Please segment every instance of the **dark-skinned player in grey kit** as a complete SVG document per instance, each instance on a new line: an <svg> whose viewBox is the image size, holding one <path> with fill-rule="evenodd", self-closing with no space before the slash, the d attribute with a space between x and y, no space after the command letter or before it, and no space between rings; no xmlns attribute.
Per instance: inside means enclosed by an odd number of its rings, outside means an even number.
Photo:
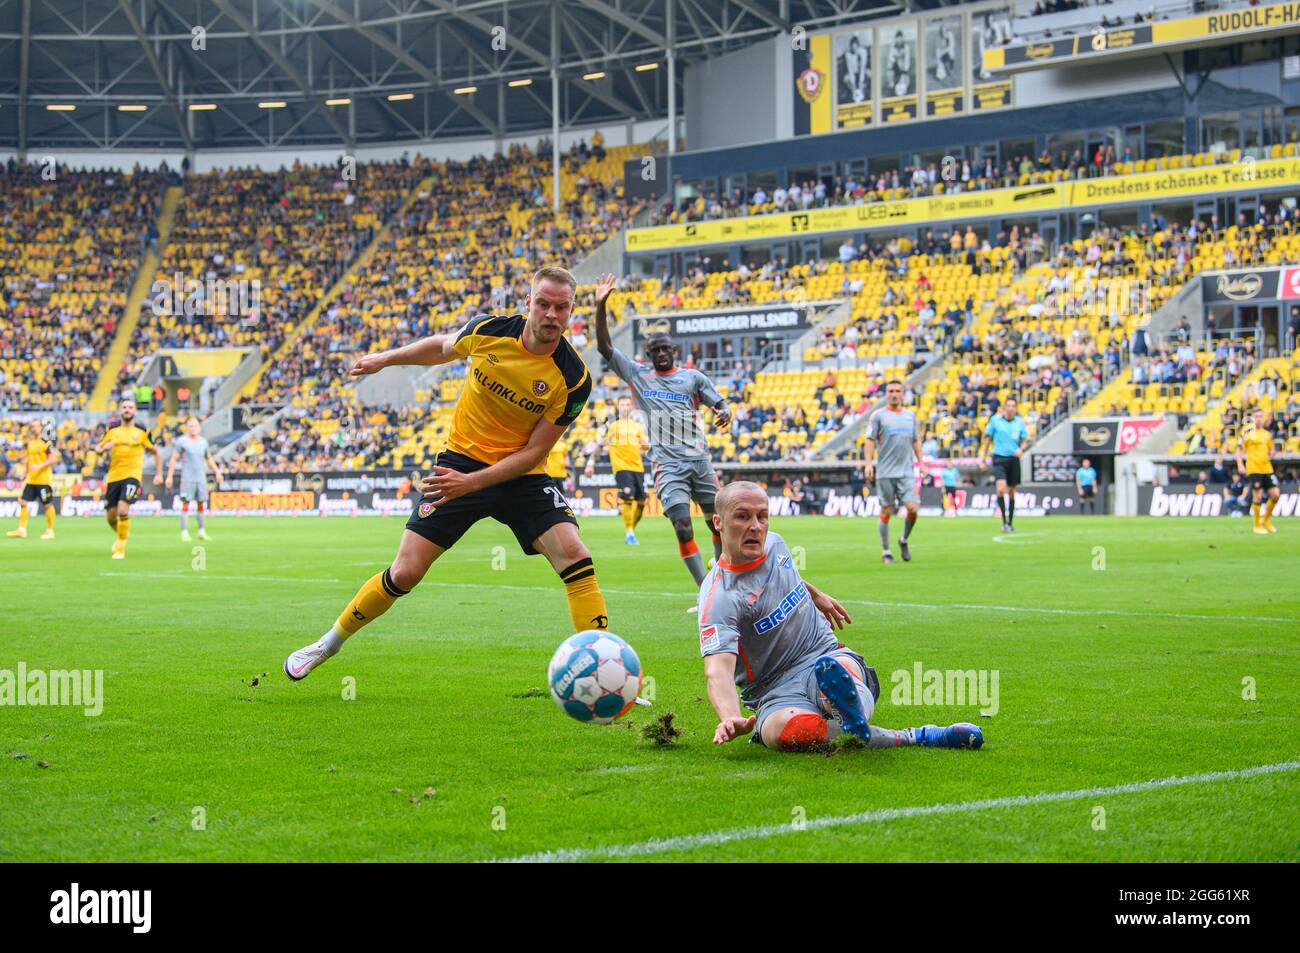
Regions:
<svg viewBox="0 0 1300 953"><path fill-rule="evenodd" d="M608 327L607 300L616 280L614 275L602 275L595 293L596 346L612 371L631 386L634 401L647 420L655 491L674 529L681 556L698 588L708 572L694 537L690 508L692 500L700 505L711 531L715 560L721 555L721 540L713 526L712 516L719 483L708 454L708 444L697 410L701 403L713 410L715 428L726 431L731 425L731 410L707 376L695 369L676 366L676 348L668 334L655 334L646 341L645 349L650 365L638 363L613 346Z"/></svg>

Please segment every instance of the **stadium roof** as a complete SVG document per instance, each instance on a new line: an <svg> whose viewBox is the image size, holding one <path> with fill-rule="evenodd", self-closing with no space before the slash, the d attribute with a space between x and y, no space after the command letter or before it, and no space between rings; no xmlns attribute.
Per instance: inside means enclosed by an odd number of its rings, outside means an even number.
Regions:
<svg viewBox="0 0 1300 953"><path fill-rule="evenodd" d="M557 78L561 125L663 119L668 111L667 60L670 49L678 64L694 62L771 37L798 24L811 31L850 21L945 5L942 0L525 0L0 0L0 149L197 149L325 146L535 133L551 128L553 70Z"/></svg>

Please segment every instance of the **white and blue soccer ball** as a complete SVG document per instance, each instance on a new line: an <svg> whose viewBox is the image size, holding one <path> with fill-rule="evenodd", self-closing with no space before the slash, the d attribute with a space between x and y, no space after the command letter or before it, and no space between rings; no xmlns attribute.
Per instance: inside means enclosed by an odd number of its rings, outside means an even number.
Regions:
<svg viewBox="0 0 1300 953"><path fill-rule="evenodd" d="M635 705L642 683L642 667L637 654L625 640L611 632L600 630L585 630L566 639L555 652L549 664L548 679L552 696L558 706L571 717L581 722L608 724L620 717Z"/></svg>

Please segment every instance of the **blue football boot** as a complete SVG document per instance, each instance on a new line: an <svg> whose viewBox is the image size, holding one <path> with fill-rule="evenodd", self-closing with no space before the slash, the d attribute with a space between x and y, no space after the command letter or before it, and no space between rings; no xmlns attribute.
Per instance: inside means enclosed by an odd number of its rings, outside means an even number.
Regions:
<svg viewBox="0 0 1300 953"><path fill-rule="evenodd" d="M870 741L870 727L858 693L857 683L853 677L838 660L830 656L821 656L814 664L814 673L819 688L839 715L843 729L865 742Z"/></svg>
<svg viewBox="0 0 1300 953"><path fill-rule="evenodd" d="M982 729L976 725L969 723L957 723L943 728L933 725L926 725L915 729L916 744L926 746L948 748L967 748L978 751L984 741Z"/></svg>

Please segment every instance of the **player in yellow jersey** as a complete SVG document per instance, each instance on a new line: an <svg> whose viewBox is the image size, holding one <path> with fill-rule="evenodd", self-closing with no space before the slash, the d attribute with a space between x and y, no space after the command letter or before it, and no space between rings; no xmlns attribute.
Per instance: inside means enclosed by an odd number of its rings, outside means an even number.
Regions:
<svg viewBox="0 0 1300 953"><path fill-rule="evenodd" d="M564 441L560 439L551 449L546 458L544 469L547 476L551 477L554 483L561 493L565 492L564 483L568 475L568 459L567 448Z"/></svg>
<svg viewBox="0 0 1300 953"><path fill-rule="evenodd" d="M1236 457L1238 469L1246 474L1246 478L1252 494L1252 514L1254 522L1254 533L1262 535L1277 533L1271 517L1280 495L1279 485L1272 466L1273 436L1266 426L1265 413L1261 407L1252 411L1250 420L1243 429L1238 439Z"/></svg>
<svg viewBox="0 0 1300 953"><path fill-rule="evenodd" d="M8 532L7 536L13 538L25 538L30 515L28 506L32 502L39 502L45 512L47 528L40 538L46 540L54 538L55 513L53 500L52 479L53 467L60 455L44 437L44 427L40 421L32 420L28 427L28 436L24 450L24 462L25 482L22 490L18 529Z"/></svg>
<svg viewBox="0 0 1300 953"><path fill-rule="evenodd" d="M105 501L107 522L117 535L112 551L112 559L124 559L126 544L130 530L130 505L138 499L141 489L144 451L149 450L155 455L154 484L161 487L163 480L163 466L161 450L155 443L147 430L136 422L137 407L134 400L127 398L120 402L121 424L107 431L101 444L96 448L97 452L110 454Z"/></svg>
<svg viewBox="0 0 1300 953"><path fill-rule="evenodd" d="M456 332L433 335L398 349L361 357L350 372L357 378L397 365L433 366L467 358L470 371L454 408L447 449L437 456L432 474L421 480L425 495L412 511L393 563L363 585L322 639L291 654L283 665L288 678L299 681L340 649L346 639L382 614L420 582L435 561L478 521L490 517L510 527L525 555L543 554L564 582L573 626L578 630L608 628L606 606L595 577L593 561L581 539L572 509L545 469L544 462L559 438L585 407L592 387L589 370L564 334L573 309L577 281L562 268L543 268L534 275L524 315L478 315Z"/></svg>
<svg viewBox="0 0 1300 953"><path fill-rule="evenodd" d="M617 400L617 417L608 427L586 467L586 476L592 476L603 445L608 448L611 465L618 490L620 509L625 528L625 542L630 545L639 545L634 531L643 514L647 497L644 481L643 451L649 448L649 438L644 424L637 418L632 399L626 395Z"/></svg>

